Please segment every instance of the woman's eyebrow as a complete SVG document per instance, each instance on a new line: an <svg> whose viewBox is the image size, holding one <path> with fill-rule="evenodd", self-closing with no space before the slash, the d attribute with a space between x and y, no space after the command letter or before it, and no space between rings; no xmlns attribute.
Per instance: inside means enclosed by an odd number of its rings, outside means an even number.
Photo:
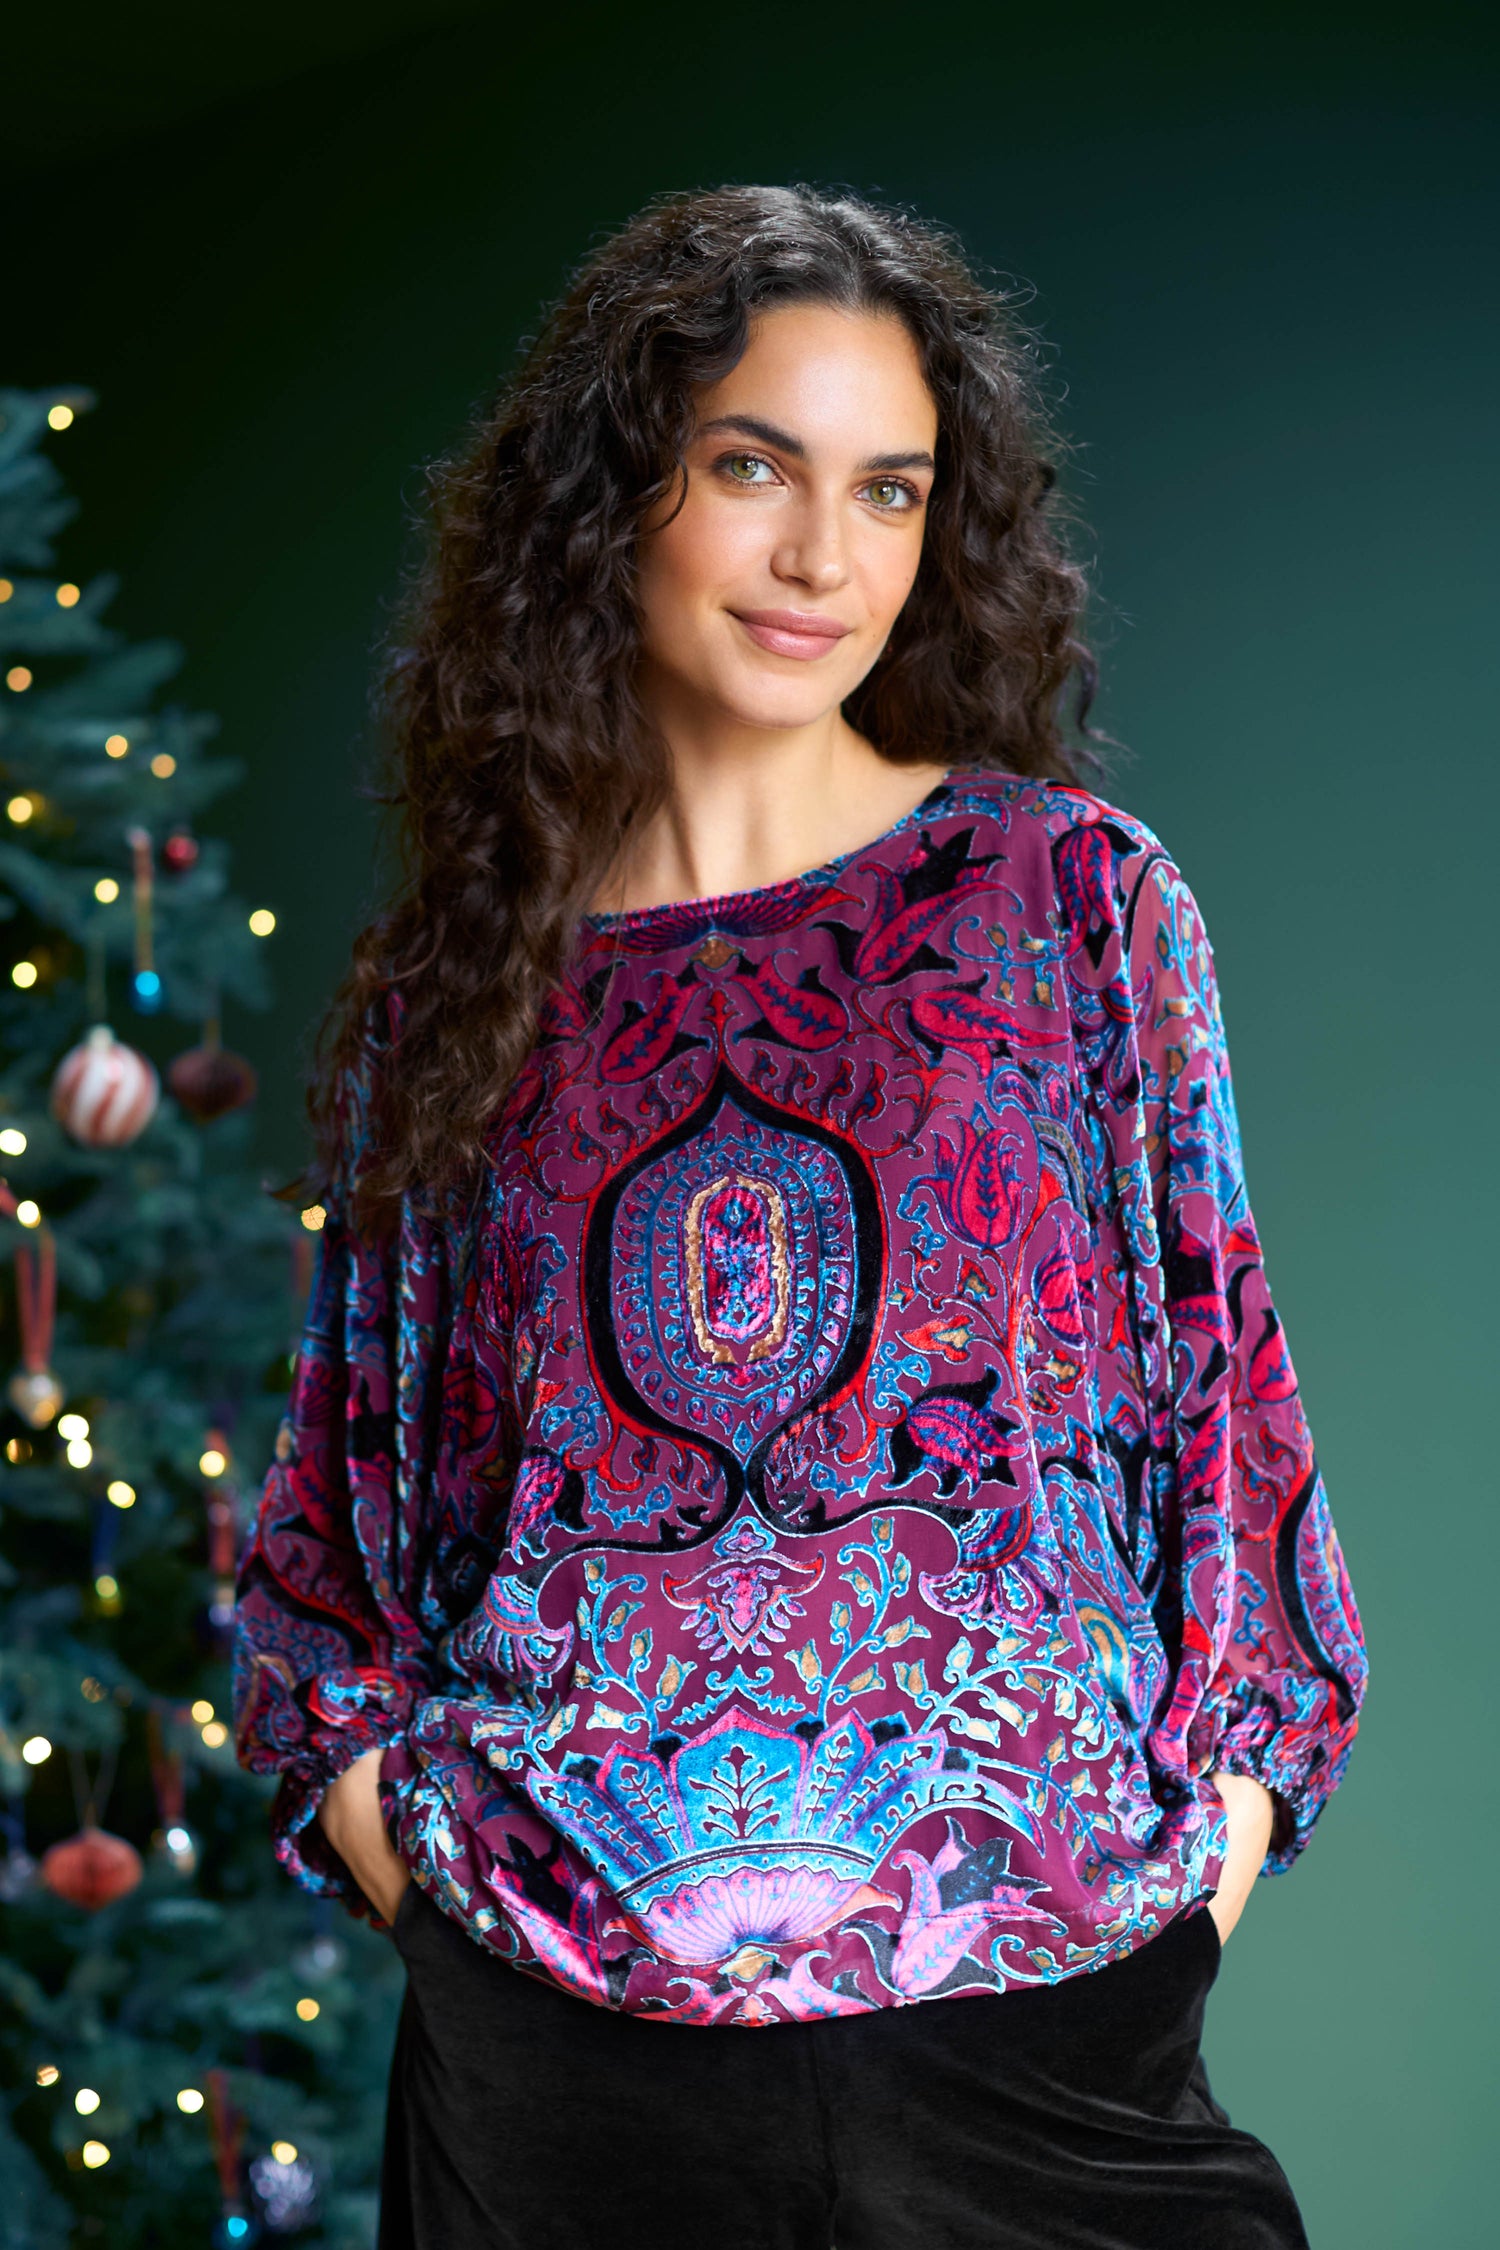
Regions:
<svg viewBox="0 0 1500 2250"><path fill-rule="evenodd" d="M859 473L866 473L907 469L935 469L935 457L929 450L920 450L902 453L892 453L871 457L859 464Z"/></svg>
<svg viewBox="0 0 1500 2250"><path fill-rule="evenodd" d="M807 447L792 434L753 416L736 414L711 419L698 425L698 435L735 433L745 435L797 459L807 459ZM858 473L865 474L910 469L935 469L935 458L929 450L874 455L858 464Z"/></svg>
<svg viewBox="0 0 1500 2250"><path fill-rule="evenodd" d="M806 447L795 436L759 419L743 415L731 415L712 419L699 425L699 434L736 432L750 436L795 458L806 459Z"/></svg>

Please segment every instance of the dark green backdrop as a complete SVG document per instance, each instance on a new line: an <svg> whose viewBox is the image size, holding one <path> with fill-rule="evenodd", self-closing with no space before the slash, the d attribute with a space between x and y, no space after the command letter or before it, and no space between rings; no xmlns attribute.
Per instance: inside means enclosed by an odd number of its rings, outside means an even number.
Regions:
<svg viewBox="0 0 1500 2250"><path fill-rule="evenodd" d="M124 569L123 622L186 640L190 695L219 712L252 777L227 815L244 889L277 909L278 1013L228 1027L263 1069L267 1167L298 1161L298 1046L371 896L372 826L354 791L371 660L424 460L448 441L579 249L655 190L731 178L812 177L911 200L1038 291L1036 314L1056 348L1105 602L1106 723L1134 748L1111 792L1156 825L1195 883L1217 948L1253 1197L1370 1641L1374 1679L1349 1778L1296 1870L1261 1886L1227 1952L1207 2045L1220 2097L1277 2149L1305 2203L1315 2250L1490 2250L1493 2218L1494 1611L1496 1490L1479 1412L1493 1376L1494 1137L1492 616L1495 608L1495 56L1475 13L1413 8L1411 23L1313 11L1208 29L1189 17L1028 19L1004 6L703 11L384 6L262 9L208 50L187 8L137 7L116 21L36 19L11 87L7 377L94 383L103 406L64 442L86 509L68 567Z"/></svg>

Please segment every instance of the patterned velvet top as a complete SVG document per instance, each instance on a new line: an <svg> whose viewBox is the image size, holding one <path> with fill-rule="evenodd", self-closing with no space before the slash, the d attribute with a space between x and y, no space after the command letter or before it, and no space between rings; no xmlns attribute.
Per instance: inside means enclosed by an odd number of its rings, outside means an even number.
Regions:
<svg viewBox="0 0 1500 2250"><path fill-rule="evenodd" d="M1367 1673L1361 1632L1249 1207L1210 947L1184 877L1144 825L1081 789L957 769L879 840L792 880L712 899L591 917L489 1140L490 1167L467 1223L404 1218L388 1247L353 1232L344 1203L366 1125L367 1084L347 1083L348 1166L328 1209L290 1404L242 1567L235 1666L240 1757L280 1776L276 1848L303 1883L364 1903L312 1818L327 1782L376 1744L389 1829L419 1884L481 1944L600 2006L692 2024L767 2025L1063 1980L1130 1951L1218 1880L1227 1828L1211 1769L1258 1776L1278 1800L1267 1873L1289 1866L1345 1768Z"/></svg>

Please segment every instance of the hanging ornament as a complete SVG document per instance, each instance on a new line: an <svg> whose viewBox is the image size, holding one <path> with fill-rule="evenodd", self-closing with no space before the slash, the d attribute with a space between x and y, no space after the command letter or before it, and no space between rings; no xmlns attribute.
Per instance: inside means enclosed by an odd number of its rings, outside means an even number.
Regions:
<svg viewBox="0 0 1500 2250"><path fill-rule="evenodd" d="M132 1000L137 1012L148 1014L158 1012L163 998L162 981L154 966L152 920L153 876L151 839L148 830L133 825L126 833L133 860L134 967L131 983Z"/></svg>
<svg viewBox="0 0 1500 2250"><path fill-rule="evenodd" d="M104 1831L100 1822L112 1783L119 1746L113 1743L102 1752L94 1781L90 1786L82 1751L69 1750L74 1799L80 1822L79 1833L51 1847L42 1857L39 1872L42 1883L65 1901L93 1913L132 1891L141 1880L143 1869L140 1855L127 1840Z"/></svg>
<svg viewBox="0 0 1500 2250"><path fill-rule="evenodd" d="M140 1855L128 1841L94 1826L86 1826L75 1835L56 1844L45 1853L40 1864L40 1880L59 1897L92 1913L131 1891L141 1880L143 1869Z"/></svg>
<svg viewBox="0 0 1500 2250"><path fill-rule="evenodd" d="M52 1079L50 1101L52 1115L78 1143L92 1148L116 1148L126 1146L140 1135L156 1109L160 1092L157 1072L148 1058L117 1039L109 1026L100 1022L62 1059Z"/></svg>
<svg viewBox="0 0 1500 2250"><path fill-rule="evenodd" d="M181 1752L167 1747L158 1710L154 1708L148 1713L148 1744L152 1783L160 1824L151 1839L153 1853L165 1860L178 1875L190 1876L195 1872L199 1854L198 1840L184 1820L185 1779Z"/></svg>
<svg viewBox="0 0 1500 2250"><path fill-rule="evenodd" d="M18 1413L34 1428L40 1429L49 1425L61 1407L65 1394L64 1387L49 1370L28 1371L23 1369L12 1375L7 1386L8 1397Z"/></svg>
<svg viewBox="0 0 1500 2250"><path fill-rule="evenodd" d="M205 1019L202 1045L178 1055L169 1066L167 1076L169 1088L182 1107L197 1122L204 1123L246 1105L256 1094L258 1081L254 1067L246 1059L221 1047L219 1018L216 1010Z"/></svg>
<svg viewBox="0 0 1500 2250"><path fill-rule="evenodd" d="M236 2250L255 2241L260 2233L259 2221L248 2212L242 2188L241 2157L245 2120L229 2098L227 2073L219 2066L205 2072L207 2093L206 2116L220 2188L222 2214L212 2239L223 2250Z"/></svg>
<svg viewBox="0 0 1500 2250"><path fill-rule="evenodd" d="M171 834L164 841L162 848L163 863L173 873L185 872L195 865L199 856L199 842L190 833L184 831Z"/></svg>
<svg viewBox="0 0 1500 2250"><path fill-rule="evenodd" d="M36 1242L19 1242L15 1253L18 1326L21 1340L21 1365L8 1380L7 1395L13 1407L34 1430L51 1425L64 1402L65 1388L49 1368L55 1319L56 1291L56 1249L52 1230L44 1222L38 1225ZM0 1181L0 1211L14 1218L18 1204L8 1186Z"/></svg>

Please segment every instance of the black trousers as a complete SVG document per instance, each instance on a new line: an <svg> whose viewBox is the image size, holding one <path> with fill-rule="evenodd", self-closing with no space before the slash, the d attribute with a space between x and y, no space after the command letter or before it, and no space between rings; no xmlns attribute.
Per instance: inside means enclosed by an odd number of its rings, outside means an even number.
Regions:
<svg viewBox="0 0 1500 2250"><path fill-rule="evenodd" d="M1051 1987L931 2000L866 2015L752 2030L648 2023L577 2000L485 1953L412 1884L394 1930L409 1975L390 2081L379 2250L913 2250L1308 2250L1290 2183L1267 2147L1233 2124L1210 2090L1199 2048L1205 1999L1219 1970L1219 1936L1206 1910L1191 1910L1127 1958Z"/></svg>

